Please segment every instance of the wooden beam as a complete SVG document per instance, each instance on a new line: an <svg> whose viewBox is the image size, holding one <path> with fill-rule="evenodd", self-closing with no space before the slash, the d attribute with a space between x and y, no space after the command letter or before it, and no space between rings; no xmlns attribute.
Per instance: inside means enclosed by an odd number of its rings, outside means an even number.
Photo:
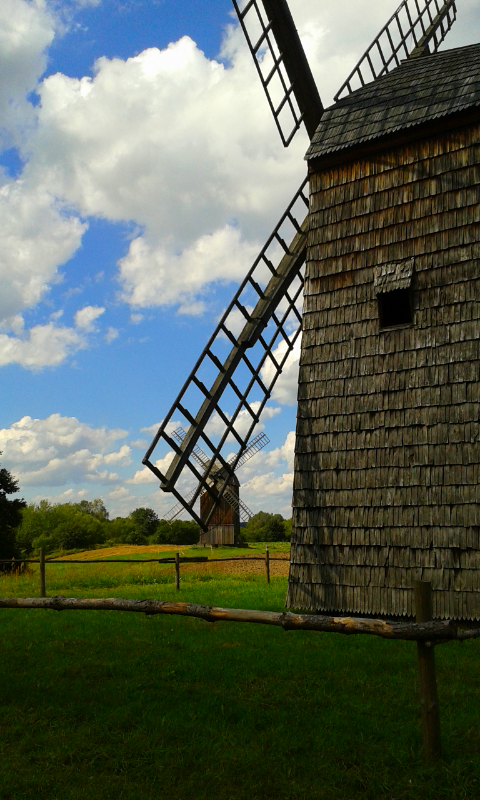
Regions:
<svg viewBox="0 0 480 800"><path fill-rule="evenodd" d="M437 689L435 665L435 651L429 642L417 641L420 698L424 756L427 765L432 767L441 757L441 745L440 726L439 703ZM433 595L431 582L415 581L414 587L415 595L416 623L428 623L433 618Z"/></svg>
<svg viewBox="0 0 480 800"><path fill-rule="evenodd" d="M0 598L0 608L20 609L83 610L101 610L136 612L151 615L159 614L189 616L199 618L209 622L228 621L263 624L281 627L285 630L308 630L320 632L334 632L344 634L365 634L374 635L387 639L433 642L465 638L457 631L457 624L448 620L438 620L422 623L407 621L393 621L348 617L339 617L311 614L299 614L288 612L273 612L258 610L232 609L181 602L162 601L153 599L139 600L108 598L95 599L67 598L58 596L51 598Z"/></svg>

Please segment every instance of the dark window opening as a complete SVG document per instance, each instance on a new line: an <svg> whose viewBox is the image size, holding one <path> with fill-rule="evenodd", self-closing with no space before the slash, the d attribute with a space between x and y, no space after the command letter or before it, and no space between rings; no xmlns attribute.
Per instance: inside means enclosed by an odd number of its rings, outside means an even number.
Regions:
<svg viewBox="0 0 480 800"><path fill-rule="evenodd" d="M382 293L377 296L379 309L380 327L385 328L412 323L412 309L411 304L410 289L397 289L386 293Z"/></svg>

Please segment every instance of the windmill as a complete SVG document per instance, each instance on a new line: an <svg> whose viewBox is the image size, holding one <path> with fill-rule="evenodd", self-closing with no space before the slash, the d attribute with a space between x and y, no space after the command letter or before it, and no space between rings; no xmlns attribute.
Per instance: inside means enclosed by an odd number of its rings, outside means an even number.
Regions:
<svg viewBox="0 0 480 800"><path fill-rule="evenodd" d="M232 299L145 454L143 462L158 478L162 489L173 494L179 504L205 531L233 476L278 379L301 333L302 316L299 308L302 298L308 227L308 178L305 178ZM250 0L242 7L232 0L283 143L287 147L303 124L310 138L314 135L324 109L286 0ZM454 0L404 0L367 50L338 92L336 99L385 74L399 65L401 59L437 49L452 26L456 12ZM159 442L165 442L175 455L166 472L162 473L151 459ZM185 470L198 482L195 490L184 497L176 485ZM174 415L183 417L190 426L184 435L175 437L169 433ZM211 510L203 520L194 508L198 498L205 493L211 498ZM227 462L223 454L226 443L234 439L239 449L234 459ZM220 432L215 444L207 426L213 417ZM199 441L210 452L205 461L198 458ZM254 41L249 32L249 23L261 33ZM241 333L236 333L239 314L244 323ZM278 102L273 94L279 86L283 94Z"/></svg>
<svg viewBox="0 0 480 800"><path fill-rule="evenodd" d="M480 520L478 516L480 471L478 418L472 423L471 399L480 392L478 327L480 223L472 209L480 206L480 46L438 52L456 17L456 0L403 0L337 92L334 106L324 109L285 0L250 0L243 5L233 2L284 146L304 125L311 142L307 155L309 172L235 294L142 461L204 529L214 513L302 331L296 438L291 559L287 605L310 609L398 615L413 614L413 580L434 578L434 615L480 619ZM160 440L176 453L164 475L150 459ZM179 413L190 426L181 442L173 440L167 430ZM199 484L191 496L183 498L177 484L185 469ZM202 491L212 499L206 519L200 519L193 506ZM208 450L208 466L201 470L192 453L199 443ZM237 441L238 455L228 464L224 455L227 441ZM218 470L221 479L210 486Z"/></svg>
<svg viewBox="0 0 480 800"><path fill-rule="evenodd" d="M232 545L238 542L240 527L240 521L247 522L254 515L241 499L239 493L240 483L234 474L229 480L220 500L216 505L213 515L210 514L212 503L211 495L204 490L200 495L200 519L208 519L208 530L200 534L200 544L223 545ZM209 470L208 484L213 494L217 492L217 486L223 483L225 476L223 468L215 464L210 471L210 460L197 444L192 451L192 456L200 468L205 471ZM234 456L230 457L227 463L232 465L235 461L235 470L239 469L243 464L255 455L269 443L268 437L262 432L255 436L248 442L239 459ZM167 522L171 522L184 511L184 503L178 503L167 512L164 518ZM185 430L180 426L173 431L171 436L176 443L181 445L186 435ZM190 502L197 490L193 489L186 497L186 501Z"/></svg>

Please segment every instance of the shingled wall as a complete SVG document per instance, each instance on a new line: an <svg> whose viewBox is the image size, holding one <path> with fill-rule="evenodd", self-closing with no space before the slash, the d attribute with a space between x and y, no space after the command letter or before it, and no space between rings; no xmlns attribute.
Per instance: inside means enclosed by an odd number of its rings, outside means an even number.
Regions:
<svg viewBox="0 0 480 800"><path fill-rule="evenodd" d="M479 413L480 381L480 125L407 146L365 160L311 175L311 217L305 289L296 445L291 562L287 606L368 614L413 615L413 580L432 580L435 617L480 618L480 436ZM381 330L374 286L374 267L414 257L413 292L413 325Z"/></svg>

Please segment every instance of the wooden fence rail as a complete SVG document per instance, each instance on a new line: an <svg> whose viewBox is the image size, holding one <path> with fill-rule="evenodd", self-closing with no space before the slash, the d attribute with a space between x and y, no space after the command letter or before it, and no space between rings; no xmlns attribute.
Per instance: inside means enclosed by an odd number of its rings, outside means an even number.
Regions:
<svg viewBox="0 0 480 800"><path fill-rule="evenodd" d="M79 610L118 611L142 613L149 615L179 615L199 618L209 622L226 621L262 624L277 626L289 631L298 630L307 630L321 632L334 632L344 634L368 634L378 636L382 638L436 643L446 641L480 637L480 630L461 631L455 622L448 620L435 620L426 622L394 621L348 617L337 617L313 614L299 614L288 612L275 612L259 610L233 609L182 602L163 601L154 599L138 600L111 598L88 599L58 597L50 598L0 598L0 608L21 609Z"/></svg>

